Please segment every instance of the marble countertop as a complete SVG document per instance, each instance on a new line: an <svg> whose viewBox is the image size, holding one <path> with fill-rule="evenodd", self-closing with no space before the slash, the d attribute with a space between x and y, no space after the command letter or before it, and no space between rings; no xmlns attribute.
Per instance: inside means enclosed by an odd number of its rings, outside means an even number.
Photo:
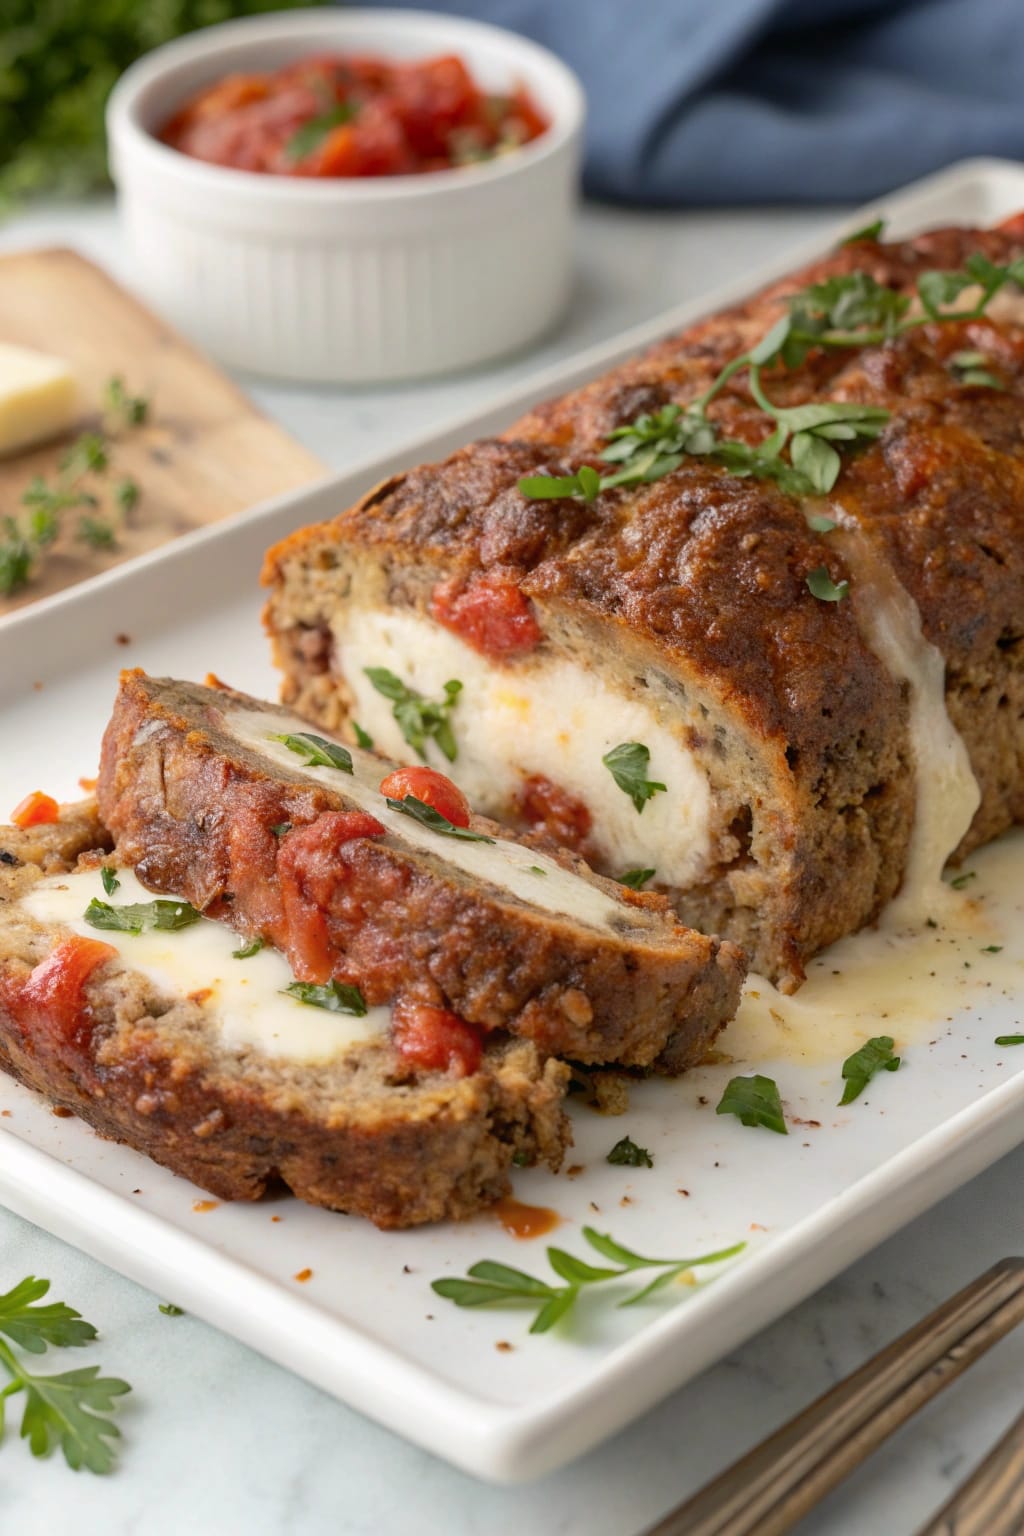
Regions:
<svg viewBox="0 0 1024 1536"><path fill-rule="evenodd" d="M984 1268L1022 1243L1024 1146L924 1216L612 1441L563 1471L530 1485L505 1490L477 1482L402 1441L196 1319L165 1317L151 1294L20 1219L0 1209L0 1291L32 1271L53 1280L53 1296L77 1306L99 1328L103 1342L76 1360L128 1378L136 1388L120 1417L124 1438L120 1468L106 1480L69 1472L60 1459L37 1462L16 1439L17 1401L0 1455L0 1528L22 1536L208 1536L320 1536L501 1536L514 1530L549 1536L633 1536ZM545 365L722 282L811 233L831 216L820 211L640 214L588 208L579 222L577 294L563 324L542 346L486 371L428 385L360 391L295 388L244 381L261 406L333 467L387 447L492 399ZM1024 1355L1023 1331L1003 1344L904 1430L801 1525L801 1536L912 1536L1019 1412ZM56 243L74 245L132 283L109 202L36 208L0 230L0 249Z"/></svg>

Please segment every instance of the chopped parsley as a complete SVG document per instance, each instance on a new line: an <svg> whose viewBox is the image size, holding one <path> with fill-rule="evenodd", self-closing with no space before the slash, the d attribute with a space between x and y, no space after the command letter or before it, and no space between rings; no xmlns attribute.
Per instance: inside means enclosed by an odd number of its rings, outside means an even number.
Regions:
<svg viewBox="0 0 1024 1536"><path fill-rule="evenodd" d="M845 1086L839 1104L844 1107L857 1099L875 1075L881 1070L896 1072L901 1064L901 1057L895 1055L893 1050L894 1042L892 1037L880 1036L871 1038L859 1049L848 1057L841 1068Z"/></svg>
<svg viewBox="0 0 1024 1536"><path fill-rule="evenodd" d="M387 803L391 809L409 816L427 828L439 834L463 840L494 844L496 839L455 825L441 813L415 796L407 795L401 800L386 797Z"/></svg>
<svg viewBox="0 0 1024 1536"><path fill-rule="evenodd" d="M969 882L977 878L976 871L966 871L951 879L950 884L953 889L958 890L964 889Z"/></svg>
<svg viewBox="0 0 1024 1536"><path fill-rule="evenodd" d="M165 899L156 899L150 902L116 906L93 898L83 914L85 922L100 930L121 931L137 935L148 929L156 931L179 931L202 919L202 914L188 902Z"/></svg>
<svg viewBox="0 0 1024 1536"><path fill-rule="evenodd" d="M250 958L256 955L265 947L265 941L261 936L257 935L246 945L232 951L232 957L241 960Z"/></svg>
<svg viewBox="0 0 1024 1536"><path fill-rule="evenodd" d="M816 599L825 602L841 602L849 594L849 581L844 579L837 583L832 582L827 567L823 564L807 574L806 581L807 588Z"/></svg>
<svg viewBox="0 0 1024 1536"><path fill-rule="evenodd" d="M158 1310L165 1315L175 1317L184 1315L184 1309L173 1303L159 1303Z"/></svg>
<svg viewBox="0 0 1024 1536"><path fill-rule="evenodd" d="M328 111L306 121L289 137L284 146L284 154L287 159L294 162L304 158L315 152L335 128L345 125L356 116L357 108L354 102L339 102Z"/></svg>
<svg viewBox="0 0 1024 1536"><path fill-rule="evenodd" d="M999 1046L1011 1046L1024 1045L1024 1034L1010 1034L996 1037L994 1043Z"/></svg>
<svg viewBox="0 0 1024 1536"><path fill-rule="evenodd" d="M443 685L444 699L439 702L426 699L421 693L405 684L387 668L365 668L365 674L377 692L393 703L392 714L405 740L422 760L426 761L426 742L432 739L449 762L456 761L457 747L450 717L464 685L454 678Z"/></svg>
<svg viewBox="0 0 1024 1536"><path fill-rule="evenodd" d="M332 979L328 984L321 985L296 981L281 990L301 1003L332 1012L361 1017L367 1014L367 1006L358 986L342 983Z"/></svg>
<svg viewBox="0 0 1024 1536"><path fill-rule="evenodd" d="M331 767L351 775L353 771L351 754L346 748L313 733L299 733L295 734L275 734L270 739L282 742L289 750L304 757L304 766L322 766Z"/></svg>
<svg viewBox="0 0 1024 1536"><path fill-rule="evenodd" d="M638 813L642 813L646 804L656 793L666 791L667 787L663 782L647 780L646 773L650 760L650 752L647 746L638 742L625 742L615 747L602 757L602 763L609 769L617 786L630 797Z"/></svg>
<svg viewBox="0 0 1024 1536"><path fill-rule="evenodd" d="M847 246L864 241L878 241L886 228L886 220L881 217L847 236L841 241L841 246Z"/></svg>
<svg viewBox="0 0 1024 1536"><path fill-rule="evenodd" d="M293 829L293 824L289 821L285 821L280 823L272 825L270 829L273 835L277 838L283 837Z"/></svg>
<svg viewBox="0 0 1024 1536"><path fill-rule="evenodd" d="M646 1167L650 1168L654 1166L652 1157L647 1149L639 1146L627 1135L622 1138L615 1144L607 1155L606 1161L610 1164L637 1167Z"/></svg>
<svg viewBox="0 0 1024 1536"><path fill-rule="evenodd" d="M733 1077L728 1084L716 1109L717 1114L732 1114L738 1117L745 1126L755 1127L759 1126L780 1134L788 1134L778 1088L774 1080L766 1076L756 1074L748 1077L740 1076Z"/></svg>
<svg viewBox="0 0 1024 1536"><path fill-rule="evenodd" d="M374 741L370 734L357 722L354 720L351 722L357 745L364 750L373 750L374 746Z"/></svg>
<svg viewBox="0 0 1024 1536"><path fill-rule="evenodd" d="M102 866L100 872L101 876L101 880L104 890L107 895L113 895L120 886L120 881L117 877L112 867L106 866Z"/></svg>

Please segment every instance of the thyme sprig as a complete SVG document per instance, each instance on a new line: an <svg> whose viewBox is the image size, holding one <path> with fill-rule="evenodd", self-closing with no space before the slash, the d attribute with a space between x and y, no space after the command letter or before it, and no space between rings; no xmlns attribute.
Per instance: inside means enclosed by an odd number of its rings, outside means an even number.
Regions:
<svg viewBox="0 0 1024 1536"><path fill-rule="evenodd" d="M535 1334L545 1333L572 1309L585 1286L626 1278L634 1272L653 1268L659 1272L641 1289L618 1303L619 1307L633 1306L651 1296L696 1267L720 1263L741 1253L746 1247L745 1241L705 1255L680 1259L649 1258L626 1248L611 1237L588 1226L582 1229L583 1238L597 1253L619 1267L597 1267L559 1248L547 1247L546 1254L551 1267L564 1285L551 1284L510 1266L484 1259L470 1267L465 1278L446 1277L431 1282L434 1292L461 1307L526 1303L537 1308L529 1332Z"/></svg>

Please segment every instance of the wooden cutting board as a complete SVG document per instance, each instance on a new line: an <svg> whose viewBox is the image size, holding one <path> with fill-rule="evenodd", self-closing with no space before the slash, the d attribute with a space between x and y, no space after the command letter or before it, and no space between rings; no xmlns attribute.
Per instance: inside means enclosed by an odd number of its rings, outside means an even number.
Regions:
<svg viewBox="0 0 1024 1536"><path fill-rule="evenodd" d="M326 473L325 466L256 409L243 393L205 358L91 262L69 249L48 249L0 256L0 340L58 354L72 365L80 385L83 415L71 437L0 461L0 517L18 515L22 493L35 475L52 481L61 452L76 433L99 427L99 403L109 378L119 375L130 393L145 395L151 403L147 423L120 437L113 448L111 480L129 477L140 486L141 495L112 549L95 549L75 538L76 512L65 514L66 530L43 556L29 585L0 601L0 615L62 589L198 527L227 518L271 496L302 485Z"/></svg>

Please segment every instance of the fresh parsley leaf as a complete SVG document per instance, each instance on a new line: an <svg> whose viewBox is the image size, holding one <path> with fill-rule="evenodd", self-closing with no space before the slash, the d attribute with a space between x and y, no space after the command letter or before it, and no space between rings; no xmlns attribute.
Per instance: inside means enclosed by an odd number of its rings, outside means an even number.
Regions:
<svg viewBox="0 0 1024 1536"><path fill-rule="evenodd" d="M441 835L450 836L462 840L494 844L496 839L455 825L435 809L416 797L407 794L401 801L387 797L387 804L392 809L410 817L429 829Z"/></svg>
<svg viewBox="0 0 1024 1536"><path fill-rule="evenodd" d="M292 134L284 146L285 157L293 162L304 158L316 151L334 129L351 121L356 115L356 105L351 102L340 102L325 113L310 119Z"/></svg>
<svg viewBox="0 0 1024 1536"><path fill-rule="evenodd" d="M367 1006L358 986L342 983L332 979L328 984L322 985L297 981L282 989L285 994L291 996L301 1003L328 1011L359 1017L366 1016Z"/></svg>
<svg viewBox="0 0 1024 1536"><path fill-rule="evenodd" d="M104 1415L114 1408L114 1400L130 1390L128 1383L116 1378L100 1378L98 1365L54 1375L38 1375L27 1370L8 1343L0 1337L0 1364L11 1380L0 1393L0 1440L4 1432L3 1409L6 1401L22 1391L25 1397L20 1431L34 1456L44 1456L58 1443L71 1469L85 1467L99 1475L111 1471L114 1452L108 1442L120 1434L115 1424ZM29 1277L0 1298L0 1332L29 1353L42 1354L48 1346L79 1346L92 1341L96 1330L74 1310L61 1303L35 1305L49 1291L49 1282Z"/></svg>
<svg viewBox="0 0 1024 1536"><path fill-rule="evenodd" d="M886 225L886 220L880 217L871 223L859 229L842 240L840 245L847 246L864 241L878 241L884 232Z"/></svg>
<svg viewBox="0 0 1024 1536"><path fill-rule="evenodd" d="M995 1037L994 1043L999 1046L1007 1047L1011 1046L1024 1045L1024 1034L1008 1034Z"/></svg>
<svg viewBox="0 0 1024 1536"><path fill-rule="evenodd" d="M200 920L203 915L188 902L165 899L156 899L148 903L138 903L115 906L93 898L83 914L86 922L96 929L127 932L137 935L147 929L159 931L179 931Z"/></svg>
<svg viewBox="0 0 1024 1536"><path fill-rule="evenodd" d="M541 867L536 865L531 865L529 868L529 872L536 874L534 875L545 877L548 872Z"/></svg>
<svg viewBox="0 0 1024 1536"><path fill-rule="evenodd" d="M100 872L101 876L101 880L104 890L107 895L113 895L120 886L120 881L117 877L113 868L109 866L102 866Z"/></svg>
<svg viewBox="0 0 1024 1536"><path fill-rule="evenodd" d="M638 742L624 742L613 748L602 757L602 763L609 769L617 786L630 797L638 813L642 813L646 803L659 792L665 792L667 787L663 782L647 780L646 773L650 758L650 752L647 746Z"/></svg>
<svg viewBox="0 0 1024 1536"><path fill-rule="evenodd" d="M996 954L1002 952L1003 946L1001 945L989 945L982 948L982 953L987 953Z"/></svg>
<svg viewBox="0 0 1024 1536"><path fill-rule="evenodd" d="M825 602L839 602L848 596L850 582L844 578L837 584L832 582L827 567L823 564L810 572L806 578L807 588L816 599Z"/></svg>
<svg viewBox="0 0 1024 1536"><path fill-rule="evenodd" d="M788 1134L778 1088L773 1079L759 1074L747 1077L737 1076L730 1080L716 1109L717 1114L732 1114L737 1116L745 1126L755 1127L760 1126L780 1134Z"/></svg>
<svg viewBox="0 0 1024 1536"><path fill-rule="evenodd" d="M357 722L353 720L352 725L356 740L357 745L362 749L367 750L373 750L374 746L374 741L370 734Z"/></svg>
<svg viewBox="0 0 1024 1536"><path fill-rule="evenodd" d="M164 1315L175 1317L184 1315L184 1309L172 1303L160 1303L157 1309Z"/></svg>
<svg viewBox="0 0 1024 1536"><path fill-rule="evenodd" d="M842 1068L842 1076L845 1082L843 1094L839 1104L844 1107L854 1101L878 1072L882 1070L893 1072L899 1069L902 1059L893 1053L893 1038L888 1036L872 1037L860 1048L846 1059Z"/></svg>
<svg viewBox="0 0 1024 1536"><path fill-rule="evenodd" d="M265 941L261 936L257 935L246 945L232 951L232 957L241 960L250 958L262 951L265 946Z"/></svg>
<svg viewBox="0 0 1024 1536"><path fill-rule="evenodd" d="M638 891L651 879L655 876L656 871L653 867L646 869L635 869L627 871L617 877L619 883Z"/></svg>
<svg viewBox="0 0 1024 1536"><path fill-rule="evenodd" d="M464 685L454 678L444 684L444 699L440 702L428 700L421 693L405 684L387 668L365 668L365 673L375 690L393 703L392 713L406 741L422 760L426 761L426 742L432 739L449 762L454 762L458 754L450 716Z"/></svg>
<svg viewBox="0 0 1024 1536"><path fill-rule="evenodd" d="M634 1271L653 1268L659 1271L655 1279L617 1304L621 1307L637 1304L695 1267L721 1263L741 1253L747 1244L743 1243L696 1257L679 1259L656 1259L637 1254L615 1242L610 1236L584 1226L582 1235L592 1249L619 1267L595 1266L560 1248L547 1248L547 1259L556 1277L566 1283L558 1286L517 1269L487 1259L471 1266L465 1278L447 1277L431 1282L434 1292L461 1307L525 1304L534 1308L534 1317L529 1332L536 1334L547 1332L571 1311L585 1286L628 1278Z"/></svg>
<svg viewBox="0 0 1024 1536"><path fill-rule="evenodd" d="M43 1354L48 1346L75 1347L87 1344L97 1336L94 1326L82 1319L80 1313L63 1303L38 1304L50 1289L50 1281L29 1276L0 1298L0 1331L21 1348L34 1354Z"/></svg>
<svg viewBox="0 0 1024 1536"><path fill-rule="evenodd" d="M836 528L837 524L834 520L824 515L816 514L809 514L806 519L808 527L813 531L821 533L827 533L832 531Z"/></svg>
<svg viewBox="0 0 1024 1536"><path fill-rule="evenodd" d="M347 749L316 734L303 732L295 734L274 734L271 739L282 742L288 749L304 758L304 766L322 766L331 767L351 775L353 771L351 755Z"/></svg>
<svg viewBox="0 0 1024 1536"><path fill-rule="evenodd" d="M639 1146L627 1135L620 1139L613 1147L607 1155L606 1161L610 1164L637 1167L644 1166L650 1168L654 1166L652 1157L647 1149Z"/></svg>
<svg viewBox="0 0 1024 1536"><path fill-rule="evenodd" d="M977 878L976 872L972 870L964 872L951 879L950 884L953 889L960 890L964 889L969 882Z"/></svg>

